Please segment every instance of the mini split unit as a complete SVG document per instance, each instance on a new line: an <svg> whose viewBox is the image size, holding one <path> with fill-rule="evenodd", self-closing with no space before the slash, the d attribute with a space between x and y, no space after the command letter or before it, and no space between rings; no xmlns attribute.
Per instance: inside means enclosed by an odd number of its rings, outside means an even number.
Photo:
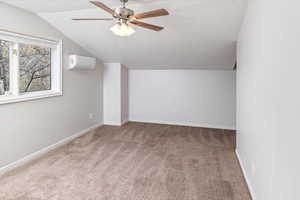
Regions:
<svg viewBox="0 0 300 200"><path fill-rule="evenodd" d="M96 58L82 56L76 55L70 55L69 58L69 69L72 70L77 70L75 69L82 70L91 70L95 68L96 66Z"/></svg>

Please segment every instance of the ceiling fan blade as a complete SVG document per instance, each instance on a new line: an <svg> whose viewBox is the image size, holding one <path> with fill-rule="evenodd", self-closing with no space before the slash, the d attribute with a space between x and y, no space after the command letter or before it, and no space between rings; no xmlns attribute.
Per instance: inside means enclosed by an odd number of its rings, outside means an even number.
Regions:
<svg viewBox="0 0 300 200"><path fill-rule="evenodd" d="M113 15L115 14L114 10L113 10L104 4L98 1L91 1L89 2L100 8L104 10Z"/></svg>
<svg viewBox="0 0 300 200"><path fill-rule="evenodd" d="M75 18L71 20L78 21L85 21L94 20L95 21L100 20L109 21L114 19L112 18Z"/></svg>
<svg viewBox="0 0 300 200"><path fill-rule="evenodd" d="M165 9L158 9L160 10L155 10L143 13L137 14L133 16L136 19L142 19L146 18L157 17L162 16L169 15L168 11Z"/></svg>
<svg viewBox="0 0 300 200"><path fill-rule="evenodd" d="M149 24L135 20L133 20L129 22L131 23L138 26L149 29L156 31L160 31L164 29L163 27L158 26L150 24Z"/></svg>

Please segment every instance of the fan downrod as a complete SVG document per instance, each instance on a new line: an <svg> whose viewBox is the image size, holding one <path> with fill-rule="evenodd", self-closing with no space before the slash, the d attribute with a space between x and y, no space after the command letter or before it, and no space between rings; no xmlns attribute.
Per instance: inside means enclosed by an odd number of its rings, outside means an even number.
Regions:
<svg viewBox="0 0 300 200"><path fill-rule="evenodd" d="M127 7L126 6L126 2L127 4L128 0L120 0L123 5L123 8Z"/></svg>

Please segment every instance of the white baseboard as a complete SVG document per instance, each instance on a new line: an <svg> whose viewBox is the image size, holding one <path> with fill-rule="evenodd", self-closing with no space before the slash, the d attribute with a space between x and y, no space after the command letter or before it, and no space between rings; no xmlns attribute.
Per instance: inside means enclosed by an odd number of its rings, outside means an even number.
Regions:
<svg viewBox="0 0 300 200"><path fill-rule="evenodd" d="M111 122L107 122L102 125L115 126L122 126L122 123L115 123Z"/></svg>
<svg viewBox="0 0 300 200"><path fill-rule="evenodd" d="M250 195L251 193L252 200L256 200L257 199L255 194L254 191L253 187L248 176L244 166L243 160L242 160L240 155L237 149L236 148L236 152L235 152L239 161L241 168L247 184L249 189Z"/></svg>
<svg viewBox="0 0 300 200"><path fill-rule="evenodd" d="M119 122L107 122L109 121L105 122L104 123L103 125L116 126L122 126L128 122L126 119L125 121Z"/></svg>
<svg viewBox="0 0 300 200"><path fill-rule="evenodd" d="M220 129L231 130L235 130L235 127L218 125L211 124L207 124L203 123L203 124L198 123L200 124L181 122L173 122L169 121L151 120L140 120L130 119L129 122L133 122L150 123L161 124L172 125L187 126L196 127L209 128Z"/></svg>
<svg viewBox="0 0 300 200"><path fill-rule="evenodd" d="M22 166L32 161L41 157L49 152L62 146L83 135L103 125L102 123L98 123L100 124L96 124L75 134L63 139L56 143L42 149L29 155L25 156L25 157L18 160L1 168L0 169L0 176L4 175L6 173Z"/></svg>

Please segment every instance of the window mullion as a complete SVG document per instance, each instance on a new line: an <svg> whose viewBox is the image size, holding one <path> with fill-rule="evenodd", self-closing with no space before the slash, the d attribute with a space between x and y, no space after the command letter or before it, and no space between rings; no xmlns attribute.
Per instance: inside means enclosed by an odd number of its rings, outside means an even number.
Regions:
<svg viewBox="0 0 300 200"><path fill-rule="evenodd" d="M14 74L13 70L14 66L13 68L14 63L13 60L13 55L14 43L12 42L10 42L9 49L9 94L11 95L13 94L13 90L14 86L13 81Z"/></svg>
<svg viewBox="0 0 300 200"><path fill-rule="evenodd" d="M12 95L17 96L19 95L19 44L17 43L13 43L11 53L11 84L11 91Z"/></svg>

